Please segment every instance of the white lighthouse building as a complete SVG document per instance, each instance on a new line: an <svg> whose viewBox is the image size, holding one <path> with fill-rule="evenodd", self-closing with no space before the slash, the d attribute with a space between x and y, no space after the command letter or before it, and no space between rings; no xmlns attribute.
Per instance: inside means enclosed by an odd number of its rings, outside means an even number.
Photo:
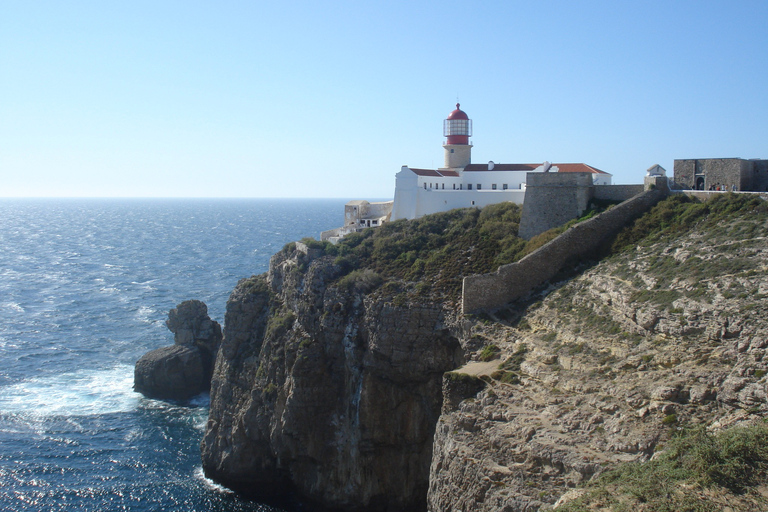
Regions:
<svg viewBox="0 0 768 512"><path fill-rule="evenodd" d="M594 185L611 185L611 174L582 163L552 164L548 162L529 164L499 164L491 161L486 164L472 164L471 156L472 121L457 102L456 107L443 122L444 150L444 166L436 169L412 168L404 165L396 175L394 201L371 203L367 201L352 201L345 206L345 222L343 227L323 232L320 239L334 242L347 234L369 227L375 227L389 221L418 218L425 215L464 207L481 207L507 201L524 204L527 174L533 172L590 173Z"/></svg>
<svg viewBox="0 0 768 512"><path fill-rule="evenodd" d="M444 121L443 134L446 138L444 147L444 167L433 169L412 168L404 165L396 175L396 186L391 220L417 218L424 215L464 207L481 207L509 200L520 205L524 202L527 172L586 172L592 174L594 185L611 184L611 175L586 164L551 164L547 162L532 164L499 164L491 161L486 164L471 164L471 150L472 122L457 102L456 107Z"/></svg>

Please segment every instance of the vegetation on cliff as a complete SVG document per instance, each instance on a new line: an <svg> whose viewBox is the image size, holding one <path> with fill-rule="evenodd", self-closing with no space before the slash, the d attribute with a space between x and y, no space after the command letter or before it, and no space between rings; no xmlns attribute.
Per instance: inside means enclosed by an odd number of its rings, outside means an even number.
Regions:
<svg viewBox="0 0 768 512"><path fill-rule="evenodd" d="M427 289L436 294L456 298L460 294L463 276L494 271L501 265L516 261L548 242L568 227L554 229L526 241L518 236L521 208L513 203L500 203L479 209L475 208L457 209L408 221L403 220L385 224L378 228L365 230L347 236L336 245L308 239L301 240L311 248L321 250L327 255L334 256L344 275L338 283L345 289L355 288L368 291L389 280L419 282L421 291ZM594 215L597 210L591 209L583 218Z"/></svg>
<svg viewBox="0 0 768 512"><path fill-rule="evenodd" d="M768 480L768 427L763 421L747 426L736 426L716 434L707 433L702 427L680 430L652 460L644 463L627 463L605 473L588 485L587 492L578 498L556 509L559 512L576 512L611 509L618 512L644 510L660 512L705 511L717 512L727 506L742 505L761 509L768 505L768 500L752 488Z"/></svg>

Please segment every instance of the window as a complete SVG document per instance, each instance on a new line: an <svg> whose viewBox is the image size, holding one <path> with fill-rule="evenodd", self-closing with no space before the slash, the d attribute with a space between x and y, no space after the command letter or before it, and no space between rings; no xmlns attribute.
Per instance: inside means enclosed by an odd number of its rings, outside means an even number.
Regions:
<svg viewBox="0 0 768 512"><path fill-rule="evenodd" d="M443 189L444 191L445 187L444 185L445 185L443 182L441 189Z"/></svg>
<svg viewBox="0 0 768 512"><path fill-rule="evenodd" d="M503 190L507 190L508 188L508 184L503 184Z"/></svg>
<svg viewBox="0 0 768 512"><path fill-rule="evenodd" d="M496 184L492 184L492 190L497 190L497 186Z"/></svg>
<svg viewBox="0 0 768 512"><path fill-rule="evenodd" d="M454 182L453 186L453 190L457 189L456 188L456 184Z"/></svg>
<svg viewBox="0 0 768 512"><path fill-rule="evenodd" d="M462 190L463 188L463 184L459 184L459 190Z"/></svg>
<svg viewBox="0 0 768 512"><path fill-rule="evenodd" d="M472 184L468 184L468 190L472 190Z"/></svg>
<svg viewBox="0 0 768 512"><path fill-rule="evenodd" d="M424 189L428 188L427 187L427 185L425 182L424 184Z"/></svg>
<svg viewBox="0 0 768 512"><path fill-rule="evenodd" d="M475 200L471 201L471 205L474 206L475 205L475 201L473 201Z"/></svg>
<svg viewBox="0 0 768 512"><path fill-rule="evenodd" d="M481 184L477 184L477 190L481 190Z"/></svg>
<svg viewBox="0 0 768 512"><path fill-rule="evenodd" d="M432 187L432 183L430 183L429 186L430 190Z"/></svg>
<svg viewBox="0 0 768 512"><path fill-rule="evenodd" d="M378 220L375 220L371 221L372 225L376 225L378 224Z"/></svg>

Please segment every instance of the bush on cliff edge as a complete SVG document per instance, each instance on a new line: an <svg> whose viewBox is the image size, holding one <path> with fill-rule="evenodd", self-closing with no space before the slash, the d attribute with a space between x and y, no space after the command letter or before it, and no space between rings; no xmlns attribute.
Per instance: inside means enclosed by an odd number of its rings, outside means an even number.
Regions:
<svg viewBox="0 0 768 512"><path fill-rule="evenodd" d="M721 505L715 497L720 496L726 501L729 494L747 495L752 487L768 482L768 426L764 421L747 426L737 426L714 435L701 428L682 430L650 461L643 463L627 463L607 472L589 484L585 495L556 509L559 512L574 512L600 509L621 510L684 511L712 511L721 510ZM749 497L764 505L768 503L757 494Z"/></svg>
<svg viewBox="0 0 768 512"><path fill-rule="evenodd" d="M431 291L456 297L460 294L462 280L465 275L494 271L500 265L515 261L524 255L527 242L518 237L521 207L513 203L500 203L480 209L475 208L459 209L434 214L410 221L402 220L385 224L380 227L348 235L336 245L325 243L323 249L326 255L334 256L342 271L341 284L346 287L360 280L364 268L386 280L423 281L429 282Z"/></svg>

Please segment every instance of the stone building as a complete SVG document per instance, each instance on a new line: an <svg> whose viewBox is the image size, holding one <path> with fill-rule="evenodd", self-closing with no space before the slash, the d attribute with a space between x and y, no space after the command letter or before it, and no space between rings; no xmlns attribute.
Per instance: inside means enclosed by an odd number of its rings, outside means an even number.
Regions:
<svg viewBox="0 0 768 512"><path fill-rule="evenodd" d="M768 191L768 160L732 158L716 158L712 159L683 159L674 161L674 189L714 191L754 191L761 192Z"/></svg>

